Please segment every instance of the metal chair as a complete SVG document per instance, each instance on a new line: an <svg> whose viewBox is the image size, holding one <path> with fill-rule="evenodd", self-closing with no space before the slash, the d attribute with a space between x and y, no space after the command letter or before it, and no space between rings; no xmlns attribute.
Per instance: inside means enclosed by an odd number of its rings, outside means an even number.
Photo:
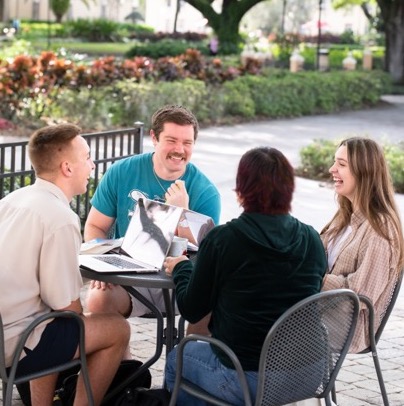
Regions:
<svg viewBox="0 0 404 406"><path fill-rule="evenodd" d="M5 349L3 323L0 314L0 375L2 382L3 406L12 406L12 396L14 384L17 384L65 370L80 364L81 371L80 373L83 377L89 405L94 405L93 397L88 373L84 340L84 323L80 316L76 313L71 311L57 311L50 312L35 319L24 331L19 340L13 355L12 364L8 372L5 365ZM33 331L35 327L46 320L55 318L57 317L74 318L78 323L80 328L79 345L79 358L67 362L62 364L33 373L16 377L16 373L19 359L29 335Z"/></svg>
<svg viewBox="0 0 404 406"><path fill-rule="evenodd" d="M379 384L384 406L389 406L389 402L380 364L377 351L377 345L380 338L395 305L402 284L404 269L399 275L390 300L380 324L375 334L374 325L375 312L374 310L372 301L367 297L359 294L359 299L367 306L369 314L369 336L370 346L357 354L362 354L371 353L373 360ZM332 391L332 398L334 403L337 403L335 385Z"/></svg>
<svg viewBox="0 0 404 406"><path fill-rule="evenodd" d="M324 398L327 406L331 406L331 391L338 373L349 348L355 329L359 312L359 298L352 290L340 289L316 294L299 302L286 311L275 323L268 332L261 350L258 372L258 379L255 405L278 406L311 398ZM177 347L176 377L171 399L170 406L175 406L180 389L184 390L194 396L216 405L230 406L228 403L215 397L182 377L183 351L189 341L202 340L217 346L227 354L234 364L237 372L244 397L244 404L248 406L253 405L244 373L236 356L228 346L216 339L203 336L191 335L184 338Z"/></svg>

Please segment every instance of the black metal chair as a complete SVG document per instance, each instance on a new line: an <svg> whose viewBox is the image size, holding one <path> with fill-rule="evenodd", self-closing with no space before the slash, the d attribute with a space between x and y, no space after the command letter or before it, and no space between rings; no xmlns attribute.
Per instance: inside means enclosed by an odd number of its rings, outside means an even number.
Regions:
<svg viewBox="0 0 404 406"><path fill-rule="evenodd" d="M399 294L403 278L404 270L400 272L389 303L383 316L381 323L376 332L375 333L374 326L375 313L372 301L367 297L359 294L359 299L367 306L369 314L369 332L370 346L357 354L362 354L371 353L373 360L379 384L384 406L389 406L389 402L380 364L377 351L377 345L386 325L391 314ZM335 386L332 391L332 398L334 403L337 403Z"/></svg>
<svg viewBox="0 0 404 406"><path fill-rule="evenodd" d="M38 317L25 329L19 340L13 355L13 359L12 364L9 370L6 369L5 362L4 333L2 319L0 314L0 375L2 382L3 406L12 406L12 396L14 384L18 384L68 369L74 366L79 365L84 382L87 394L88 404L92 406L94 403L87 367L85 344L84 323L80 316L76 313L71 311L54 311ZM80 354L78 358L62 364L33 373L16 377L18 363L26 342L30 334L34 329L38 325L46 320L52 319L57 317L74 318L79 325L80 329L79 346Z"/></svg>
<svg viewBox="0 0 404 406"><path fill-rule="evenodd" d="M216 345L227 354L234 364L239 378L246 406L254 405L277 406L312 398L324 398L327 406L331 406L331 391L338 373L346 355L353 337L359 313L359 298L352 290L340 289L316 294L301 301L286 311L270 329L265 339L260 356L256 398L254 404L251 398L245 376L237 357L227 345L213 338L196 335L187 336L178 344L177 351L176 378L169 406L176 404L179 391L183 390L214 405L229 406L228 403L213 396L201 388L182 377L183 351L188 342L200 340Z"/></svg>

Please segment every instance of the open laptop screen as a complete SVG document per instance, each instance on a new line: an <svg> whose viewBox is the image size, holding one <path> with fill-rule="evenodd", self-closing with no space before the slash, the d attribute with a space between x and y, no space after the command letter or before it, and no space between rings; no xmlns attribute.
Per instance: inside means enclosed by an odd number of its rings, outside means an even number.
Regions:
<svg viewBox="0 0 404 406"><path fill-rule="evenodd" d="M123 251L133 258L140 261L153 265L157 268L161 268L177 227L183 209L178 207L172 206L155 201L146 199L139 199L134 215L131 220L127 230L121 247Z"/></svg>

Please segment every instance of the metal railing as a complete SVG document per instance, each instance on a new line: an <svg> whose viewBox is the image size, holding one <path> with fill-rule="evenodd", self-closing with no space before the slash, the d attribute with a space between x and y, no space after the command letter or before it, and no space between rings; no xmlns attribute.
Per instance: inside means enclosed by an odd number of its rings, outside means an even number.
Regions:
<svg viewBox="0 0 404 406"><path fill-rule="evenodd" d="M91 155L95 165L86 193L75 197L71 203L72 208L80 217L82 229L90 209L90 201L102 176L110 165L116 161L135 154L139 154L143 152L143 123L136 122L133 128L86 134L81 134L86 140L90 147ZM0 144L0 199L16 189L32 184L35 180L35 174L28 157L28 141L23 141L19 142L5 143Z"/></svg>

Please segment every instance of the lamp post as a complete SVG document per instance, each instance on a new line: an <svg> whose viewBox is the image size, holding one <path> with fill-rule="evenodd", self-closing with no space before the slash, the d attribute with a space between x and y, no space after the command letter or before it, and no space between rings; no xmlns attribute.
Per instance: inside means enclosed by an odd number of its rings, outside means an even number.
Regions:
<svg viewBox="0 0 404 406"><path fill-rule="evenodd" d="M318 7L318 12L319 10L318 17L318 30L317 49L317 58L316 65L318 71L320 66L321 65L319 65L321 41L321 20L322 2L324 0L319 0Z"/></svg>
<svg viewBox="0 0 404 406"><path fill-rule="evenodd" d="M51 40L50 41L51 35L51 31L50 16L50 12L51 6L50 4L51 0L48 0L47 20L48 25L47 40L47 47L48 51L50 48L50 44Z"/></svg>
<svg viewBox="0 0 404 406"><path fill-rule="evenodd" d="M282 7L281 27L281 32L283 36L285 33L285 20L286 6L287 0L283 0Z"/></svg>

